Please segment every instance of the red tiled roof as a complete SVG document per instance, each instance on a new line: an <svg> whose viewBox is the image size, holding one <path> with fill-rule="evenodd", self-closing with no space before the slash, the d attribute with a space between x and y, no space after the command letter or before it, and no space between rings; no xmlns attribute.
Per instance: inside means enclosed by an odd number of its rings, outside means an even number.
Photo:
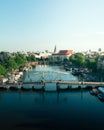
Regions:
<svg viewBox="0 0 104 130"><path fill-rule="evenodd" d="M56 55L69 55L73 53L73 50L60 50L59 53L53 54Z"/></svg>
<svg viewBox="0 0 104 130"><path fill-rule="evenodd" d="M68 55L72 54L73 51L71 50L60 50L58 54L61 55Z"/></svg>

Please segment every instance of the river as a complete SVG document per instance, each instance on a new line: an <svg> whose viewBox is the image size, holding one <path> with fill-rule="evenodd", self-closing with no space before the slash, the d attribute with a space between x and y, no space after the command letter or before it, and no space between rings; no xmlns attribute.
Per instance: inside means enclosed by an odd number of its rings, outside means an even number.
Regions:
<svg viewBox="0 0 104 130"><path fill-rule="evenodd" d="M31 91L27 92L19 91L0 91L0 129L2 130L4 129L9 130L19 130L23 129L28 130L87 130L104 129L103 120L104 122L104 102L101 102L97 97L93 96L88 92L90 91L80 91L62 92L58 93L55 91L55 84L47 84L46 91L44 92L37 92ZM44 71L44 79L47 80L51 80L49 79L56 80L54 79L60 80L64 79L65 80L73 80L78 81L77 77L75 77L69 72L67 72L69 74L64 74L67 73L62 68L55 66L37 66L37 67L33 69L26 73L24 81L31 80L36 81L41 79L41 75L42 77ZM39 72L41 73L42 71L42 76Z"/></svg>

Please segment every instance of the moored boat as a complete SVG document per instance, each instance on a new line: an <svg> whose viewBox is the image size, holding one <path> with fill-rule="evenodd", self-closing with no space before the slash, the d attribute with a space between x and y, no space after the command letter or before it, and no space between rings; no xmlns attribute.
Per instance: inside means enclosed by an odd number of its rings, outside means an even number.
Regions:
<svg viewBox="0 0 104 130"><path fill-rule="evenodd" d="M90 94L97 96L99 93L98 89L94 88L90 91Z"/></svg>
<svg viewBox="0 0 104 130"><path fill-rule="evenodd" d="M104 88L102 87L100 87L98 88L99 92L104 94Z"/></svg>
<svg viewBox="0 0 104 130"><path fill-rule="evenodd" d="M102 87L100 87L98 88L99 94L97 95L100 100L104 101L104 88Z"/></svg>
<svg viewBox="0 0 104 130"><path fill-rule="evenodd" d="M99 99L103 101L104 101L104 94L103 93L99 93L98 96Z"/></svg>

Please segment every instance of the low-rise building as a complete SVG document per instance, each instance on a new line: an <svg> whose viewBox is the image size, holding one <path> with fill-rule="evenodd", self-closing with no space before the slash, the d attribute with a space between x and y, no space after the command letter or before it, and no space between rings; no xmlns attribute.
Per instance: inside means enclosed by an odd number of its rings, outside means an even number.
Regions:
<svg viewBox="0 0 104 130"><path fill-rule="evenodd" d="M47 58L52 55L50 52L39 52L35 53L35 58L39 59L42 58Z"/></svg>

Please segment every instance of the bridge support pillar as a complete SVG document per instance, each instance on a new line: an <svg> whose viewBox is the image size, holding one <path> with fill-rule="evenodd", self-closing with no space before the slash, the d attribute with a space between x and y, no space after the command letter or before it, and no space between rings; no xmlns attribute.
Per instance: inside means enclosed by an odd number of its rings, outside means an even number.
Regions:
<svg viewBox="0 0 104 130"><path fill-rule="evenodd" d="M45 89L45 83L42 79L41 84L43 92Z"/></svg>
<svg viewBox="0 0 104 130"><path fill-rule="evenodd" d="M72 86L70 85L68 85L68 89L71 90Z"/></svg>
<svg viewBox="0 0 104 130"><path fill-rule="evenodd" d="M56 90L59 91L60 87L59 82L57 82L56 85Z"/></svg>
<svg viewBox="0 0 104 130"><path fill-rule="evenodd" d="M80 86L78 86L79 91L82 87Z"/></svg>

